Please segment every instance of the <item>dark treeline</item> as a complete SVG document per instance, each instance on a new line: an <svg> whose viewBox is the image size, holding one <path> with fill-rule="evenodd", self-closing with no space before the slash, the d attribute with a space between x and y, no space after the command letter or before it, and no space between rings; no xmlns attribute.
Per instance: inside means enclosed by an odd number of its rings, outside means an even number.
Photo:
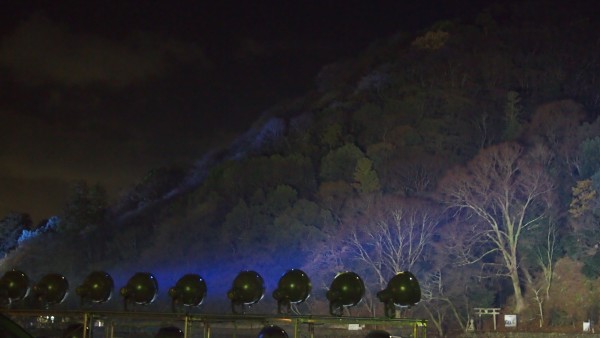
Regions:
<svg viewBox="0 0 600 338"><path fill-rule="evenodd" d="M314 296L308 300L308 310L326 312L324 290L337 271L353 270L363 277L370 291L356 311L382 317L383 309L374 296L397 271L410 270L420 279L424 299L408 315L426 318L437 332L464 329L474 307L497 307L520 315L520 326L545 329L576 324L585 319L599 320L600 274L598 195L600 188L600 122L595 118L600 108L600 28L588 8L544 6L535 2L492 6L469 20L439 22L423 32L399 34L376 42L356 58L325 66L316 79L315 90L302 97L272 107L238 143L212 154L192 168L160 168L147 174L113 205L107 205L103 188L82 183L75 188L58 225L18 241L19 215L11 215L2 222L4 269L18 267L35 277L51 270L80 281L89 271L103 269L117 275L118 286L135 271L155 271L168 285L188 271L204 275L216 299L226 300L223 291L240 269L253 269L264 275L272 291L278 277L290 268L302 268L312 278Z"/></svg>

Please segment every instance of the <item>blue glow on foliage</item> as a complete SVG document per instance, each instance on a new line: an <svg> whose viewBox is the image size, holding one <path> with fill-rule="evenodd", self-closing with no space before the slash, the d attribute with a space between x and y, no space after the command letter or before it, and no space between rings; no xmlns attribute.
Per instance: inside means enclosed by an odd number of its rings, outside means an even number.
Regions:
<svg viewBox="0 0 600 338"><path fill-rule="evenodd" d="M179 279L188 274L198 274L203 278L207 286L207 293L204 301L200 308L199 312L230 312L230 301L227 297L227 293L231 288L234 280L241 271L252 270L261 275L265 283L265 291L263 299L255 307L262 306L260 312L276 310L275 301L271 295L276 288L279 280L284 273L293 268L301 268L290 261L286 261L279 264L271 264L271 262L257 262L253 265L232 261L224 261L200 262L196 265L191 263L182 257L179 264L175 263L158 266L139 266L136 270L124 271L114 274L109 271L115 281L115 290L118 292L136 272L149 272L154 275L158 283L158 296L156 302L166 307L172 301L168 293L170 288L175 286ZM298 262L302 261L297 254L292 260ZM283 260L288 255L281 255L279 261Z"/></svg>
<svg viewBox="0 0 600 338"><path fill-rule="evenodd" d="M17 241L18 245L20 245L24 242L31 239L36 237L43 233L51 231L56 231L60 222L60 218L56 216L52 216L44 225L35 230L26 230L28 229L23 230Z"/></svg>

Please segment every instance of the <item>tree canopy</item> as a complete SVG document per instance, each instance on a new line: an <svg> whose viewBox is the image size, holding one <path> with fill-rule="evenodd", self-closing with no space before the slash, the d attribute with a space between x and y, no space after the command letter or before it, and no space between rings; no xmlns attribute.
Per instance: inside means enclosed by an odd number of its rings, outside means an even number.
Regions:
<svg viewBox="0 0 600 338"><path fill-rule="evenodd" d="M513 310L536 324L549 325L599 317L571 318L565 314L573 310L564 292L556 291L567 284L558 273L569 273L582 296L594 294L583 285L600 286L599 230L600 148L599 44L591 32L598 32L598 20L587 20L587 12L551 12L549 6L538 18L517 6L493 6L469 22L442 21L422 32L404 33L378 42L353 59L326 66L318 76L315 91L266 113L264 125L236 140L229 149L207 155L208 160L185 169L169 168L152 171L111 206L101 186L75 185L57 231L68 239L49 233L44 237L56 243L77 241L78 245L57 245L73 267L162 267L229 272L245 268L264 269L273 279L291 267L306 269L319 291L339 270L353 270L367 275L368 287L376 292L398 270L411 269L423 284L423 301L413 311L432 320L439 331L464 328L475 307L495 306ZM36 267L52 265L52 258L40 256L32 244L24 245L19 255L13 254L23 223L10 214L2 222L2 247L6 264ZM382 314L371 293L360 309L370 315ZM594 297L579 304L593 309ZM324 301L314 296L314 307Z"/></svg>

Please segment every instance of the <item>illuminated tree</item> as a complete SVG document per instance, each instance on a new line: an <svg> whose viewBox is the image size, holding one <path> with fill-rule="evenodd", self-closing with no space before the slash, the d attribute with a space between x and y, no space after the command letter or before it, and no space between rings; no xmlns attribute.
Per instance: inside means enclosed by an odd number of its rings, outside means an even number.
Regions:
<svg viewBox="0 0 600 338"><path fill-rule="evenodd" d="M332 216L328 211L321 209L316 203L302 199L297 201L291 206L277 216L273 223L273 227L268 236L278 245L276 252L282 253L289 252L295 257L286 258L289 262L292 258L298 261L303 260L297 255L301 252L303 256L321 242L324 241L326 232L332 233L335 228Z"/></svg>
<svg viewBox="0 0 600 338"><path fill-rule="evenodd" d="M331 181L344 180L351 183L353 179L354 170L359 159L364 157L364 153L359 148L353 144L347 144L331 151L322 158L320 168L320 178L324 181Z"/></svg>
<svg viewBox="0 0 600 338"><path fill-rule="evenodd" d="M320 136L321 143L327 146L329 150L330 150L343 144L343 139L342 126L338 123L334 123L324 128Z"/></svg>
<svg viewBox="0 0 600 338"><path fill-rule="evenodd" d="M455 251L461 246L454 244L462 242L462 223L454 221L443 224L436 229L436 236L441 240L433 242L433 250L428 250L427 261L427 268L423 271L420 280L422 292L422 300L419 305L419 309L423 309L441 338L451 329L458 329L464 331L471 315L473 307L492 307L497 289L493 284L494 279L482 278L481 272L483 266L481 262L467 265L463 265L454 258L461 254Z"/></svg>
<svg viewBox="0 0 600 338"><path fill-rule="evenodd" d="M600 274L600 255L597 248L600 237L598 233L598 229L600 222L600 213L598 212L600 203L600 198L598 197L600 173L596 173L592 178L578 181L572 189L572 198L569 207L569 223L574 231L567 242L569 254L574 257L579 257L584 264L582 271L587 278L596 279Z"/></svg>
<svg viewBox="0 0 600 338"><path fill-rule="evenodd" d="M591 179L587 179L580 181L576 182L576 186L572 188L572 192L573 196L570 205L569 209L569 213L575 218L581 217L588 211L595 207L596 207L598 195L597 191L594 188L593 183Z"/></svg>
<svg viewBox="0 0 600 338"><path fill-rule="evenodd" d="M372 167L372 161L365 157L364 157L357 160L356 168L354 174L355 183L354 185L357 190L361 193L371 193L379 191L380 187L379 179L376 172Z"/></svg>
<svg viewBox="0 0 600 338"><path fill-rule="evenodd" d="M264 235L268 229L268 224L273 220L267 215L262 212L260 206L248 204L243 200L240 200L238 204L226 215L225 221L222 225L220 239L224 241L223 246L229 248L229 251L235 256L243 256L260 246L264 245L266 240Z"/></svg>
<svg viewBox="0 0 600 338"><path fill-rule="evenodd" d="M425 35L418 37L413 41L412 45L420 49L431 50L436 50L442 48L446 43L449 37L449 33L441 30L435 31L428 31Z"/></svg>
<svg viewBox="0 0 600 338"><path fill-rule="evenodd" d="M533 236L527 236L531 242L523 246L530 253L523 256L533 256L534 263L532 264L538 267L541 271L535 275L529 273L530 266L522 266L528 288L532 293L532 297L536 303L539 319L539 327L543 327L545 313L544 308L544 302L550 299L550 290L553 280L557 249L557 226L552 222L546 222L548 223L533 230L536 232ZM527 258L524 258L524 265L528 264Z"/></svg>
<svg viewBox="0 0 600 338"><path fill-rule="evenodd" d="M32 220L28 214L24 213L11 212L2 219L0 221L0 254L5 254L11 250L16 248L18 244L18 240L25 229L26 230L30 230L32 225Z"/></svg>
<svg viewBox="0 0 600 338"><path fill-rule="evenodd" d="M579 180L572 184L569 208L569 225L575 230L566 242L569 253L572 257L579 257L584 263L584 270L586 276L593 279L600 275L600 256L595 257L597 250L597 244L600 239L600 235L598 229L600 222L600 215L599 211L600 201L598 194L600 190L600 167L598 161L600 158L600 153L597 148L600 144L600 139L599 137L584 140L579 146L578 165Z"/></svg>
<svg viewBox="0 0 600 338"><path fill-rule="evenodd" d="M580 127L585 117L585 111L581 105L571 100L563 100L544 104L538 107L533 115L526 131L526 135L532 143L543 143L557 157L558 163L568 168L567 172L571 172L577 160L578 154L577 148L581 141L590 135L598 133L593 130L583 130L595 128L584 128Z"/></svg>
<svg viewBox="0 0 600 338"><path fill-rule="evenodd" d="M526 305L520 285L522 275L519 266L520 240L525 230L538 224L550 209L553 185L543 167L527 157L522 147L514 143L504 143L483 150L465 166L451 170L439 184L443 201L455 210L455 215L463 217L464 226L462 230L470 240L464 242L461 251L461 258L465 264L481 261L490 255L498 255L498 274L508 276L512 283L516 305L515 311L519 313Z"/></svg>
<svg viewBox="0 0 600 338"><path fill-rule="evenodd" d="M344 262L345 269L353 270L363 277L365 282L368 286L363 304L371 315L375 315L378 308L374 290L385 288L390 278L400 271L411 271L416 268L417 263L424 259L425 253L432 243L433 231L439 219L439 214L435 206L422 200L387 197L374 200L371 208L364 210L364 215L350 218L343 224L344 230L338 238L338 247L332 251L339 261Z"/></svg>
<svg viewBox="0 0 600 338"><path fill-rule="evenodd" d="M476 302L476 307L492 307L494 293L488 285L485 285L485 280L479 279L475 274L476 266L469 269L459 268L453 264L446 264L446 267L439 267L432 269L425 274L425 278L420 280L422 292L422 299L420 306L428 315L433 327L437 330L440 337L445 336L448 327L453 327L458 328L463 332L466 328L468 319L473 306L472 302Z"/></svg>
<svg viewBox="0 0 600 338"><path fill-rule="evenodd" d="M374 211L373 215L369 216L366 224L358 224L355 230L351 232L346 242L351 249L353 258L365 264L373 275L377 276L377 282L380 286L384 286L389 278L399 271L412 270L418 260L423 258L424 251L431 242L433 231L438 221L438 214L434 206L422 201L406 199L396 200L387 199L378 203L379 211Z"/></svg>
<svg viewBox="0 0 600 338"><path fill-rule="evenodd" d="M296 191L291 187L284 185L279 185L274 189L265 193L261 191L257 191L252 199L247 202L242 199L230 211L226 216L221 228L220 240L222 240L223 248L230 248L229 253L236 258L246 258L251 259L248 252L263 252L272 261L304 257L298 253L306 250L322 238L321 231L331 226L334 222L330 212L326 211L313 202L303 199L298 199ZM284 253L291 255L284 257Z"/></svg>

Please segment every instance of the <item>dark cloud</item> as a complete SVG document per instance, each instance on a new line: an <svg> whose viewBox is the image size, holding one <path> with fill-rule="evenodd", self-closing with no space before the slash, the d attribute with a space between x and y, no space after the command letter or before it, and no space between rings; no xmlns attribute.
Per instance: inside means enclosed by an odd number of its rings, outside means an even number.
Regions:
<svg viewBox="0 0 600 338"><path fill-rule="evenodd" d="M31 215L35 223L39 222L43 219L59 213L66 200L70 182L53 177L39 178L28 178L9 176L0 176L0 185L1 189L0 198L0 217L3 217L10 212L25 212Z"/></svg>
<svg viewBox="0 0 600 338"><path fill-rule="evenodd" d="M140 32L132 34L120 41L92 35L74 32L66 26L57 23L40 14L36 14L16 27L12 34L4 38L0 47L0 67L7 69L16 82L29 85L54 84L71 86L99 84L109 86L122 86L134 84L164 75L174 64L189 63L207 67L209 63L201 48L194 44L160 37L154 34Z"/></svg>
<svg viewBox="0 0 600 338"><path fill-rule="evenodd" d="M98 182L106 186L113 196L118 195L119 190L136 181L147 169L149 151L135 142L135 137L125 138L108 138L105 133L86 129L75 130L55 124L51 125L42 119L24 114L1 112L0 117L0 179L0 216L10 211L30 212L35 220L59 213L69 185L78 180L85 180L89 182Z"/></svg>
<svg viewBox="0 0 600 338"><path fill-rule="evenodd" d="M35 220L60 213L69 185L79 180L104 184L113 199L118 197L120 191L132 185L150 169L165 165L189 163L209 147L212 136L199 134L201 122L210 118L203 113L207 110L193 94L202 94L213 67L199 44L155 31L130 28L123 34L101 34L71 21L36 13L16 22L0 36L0 217L10 211L30 212Z"/></svg>
<svg viewBox="0 0 600 338"><path fill-rule="evenodd" d="M67 1L13 1L3 5L4 20L0 20L0 217L10 210L30 212L35 220L59 213L69 184L81 180L105 185L114 199L151 169L170 164L189 164L215 145L225 145L249 127L263 111L283 100L299 96L312 88L316 75L323 66L357 54L375 40L397 32L399 28L427 25L446 11L442 1L433 6L431 1L239 1L235 0L213 1Z"/></svg>

